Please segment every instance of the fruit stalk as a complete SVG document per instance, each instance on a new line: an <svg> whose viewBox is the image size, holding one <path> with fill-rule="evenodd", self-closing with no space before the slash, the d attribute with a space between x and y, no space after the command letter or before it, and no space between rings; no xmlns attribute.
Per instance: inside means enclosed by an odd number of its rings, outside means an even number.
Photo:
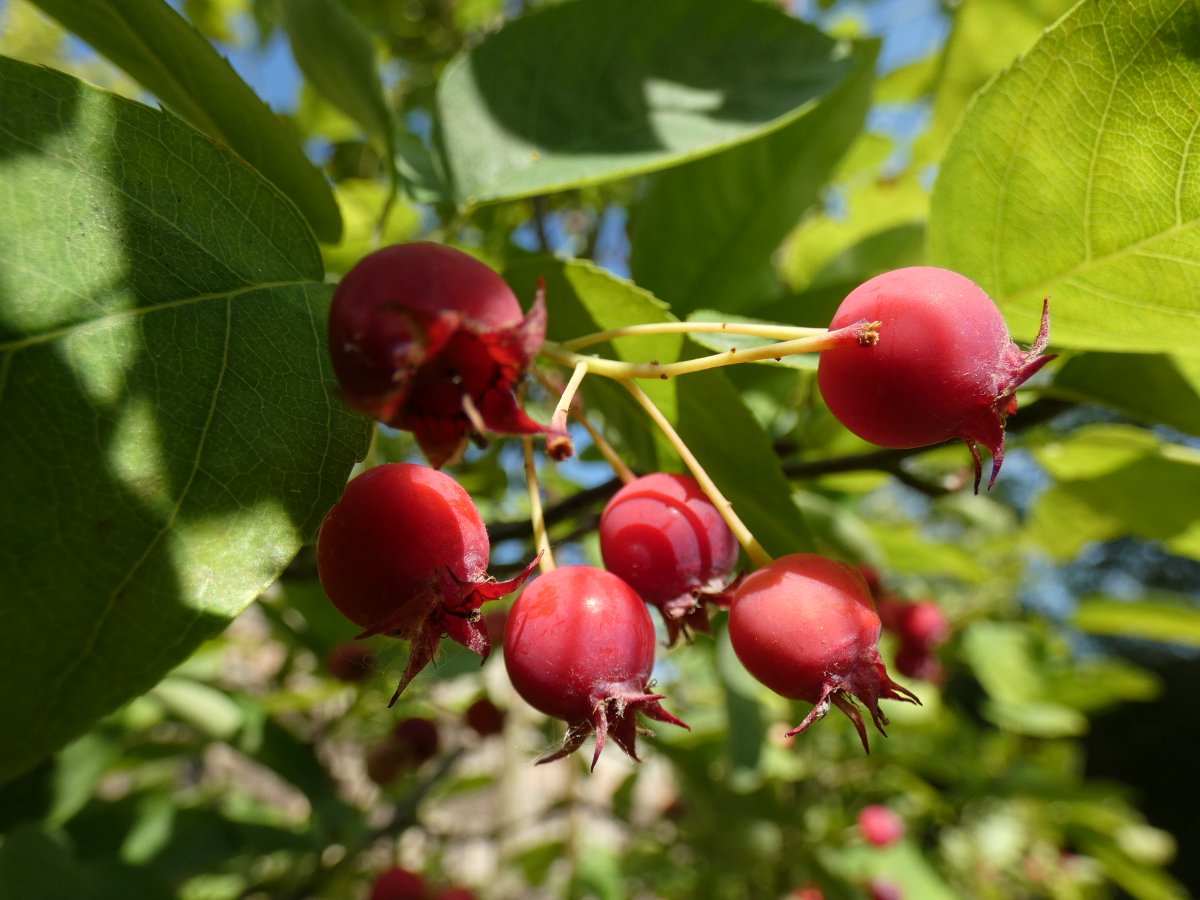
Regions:
<svg viewBox="0 0 1200 900"><path fill-rule="evenodd" d="M773 359L778 360L785 356L817 352L853 345L873 345L879 340L879 323L864 320L833 330L818 329L816 334L750 348L732 348L717 354L665 364L657 361L642 363L628 362L578 354L567 349L562 345L547 341L542 346L542 355L559 364L573 368L581 363L586 363L588 372L619 380L646 378L664 379L729 365Z"/></svg>
<svg viewBox="0 0 1200 900"><path fill-rule="evenodd" d="M682 333L720 333L762 337L780 341L787 341L824 335L828 333L828 329L819 327L788 326L771 323L759 323L676 321L672 322L646 323L616 328L590 334L560 343L561 349L573 351L621 337Z"/></svg>
<svg viewBox="0 0 1200 900"><path fill-rule="evenodd" d="M720 513L756 568L771 564L772 559L734 510L731 502L724 496L682 438L645 392L631 379L620 379L621 384L629 391L667 438L697 481L705 494Z"/></svg>
<svg viewBox="0 0 1200 900"><path fill-rule="evenodd" d="M535 547L537 553L539 570L544 576L556 568L549 542L541 499L532 439L526 436L522 439L524 454L524 464L530 503L530 511Z"/></svg>

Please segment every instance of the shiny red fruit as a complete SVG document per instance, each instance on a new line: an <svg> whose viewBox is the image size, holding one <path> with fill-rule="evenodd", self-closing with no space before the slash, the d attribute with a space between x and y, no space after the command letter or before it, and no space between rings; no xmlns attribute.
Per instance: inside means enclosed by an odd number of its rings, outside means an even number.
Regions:
<svg viewBox="0 0 1200 900"><path fill-rule="evenodd" d="M527 316L503 279L487 265L454 248L426 241L388 246L365 257L348 272L336 288L329 317L330 355L344 398L350 406L396 428L412 431L431 465L439 467L460 454L468 438L482 441L484 432L531 434L546 431L519 408L513 389L542 347L546 325L545 305L540 292Z"/></svg>
<svg viewBox="0 0 1200 900"><path fill-rule="evenodd" d="M531 705L548 716L565 720L570 726L562 748L539 759L539 764L567 756L580 747L590 733L595 733L594 769L609 734L636 761L637 713L686 728L686 724L659 706L664 695L646 693L655 657L655 632L646 606L630 586L612 573L589 566L561 567L534 580L512 605L506 628L504 657L510 679L517 692Z"/></svg>
<svg viewBox="0 0 1200 900"><path fill-rule="evenodd" d="M1008 327L995 304L982 289L960 274L945 269L921 266L900 269L874 277L848 294L829 325L832 330L865 319L881 322L879 342L866 346L850 345L831 349L821 354L818 373L820 390L832 412L844 426L867 441L888 448L921 447L960 437L968 444L975 463L977 491L981 476L980 444L991 452L993 461L989 487L994 483L1003 461L1006 417L1016 411L1015 390L1053 357L1041 355L1049 340L1049 307L1044 302L1041 328L1032 347L1024 352L1009 338Z"/></svg>
<svg viewBox="0 0 1200 900"><path fill-rule="evenodd" d="M599 525L600 546L606 568L626 581L646 601L659 608L666 622L670 644L687 629L709 631L705 602L728 605L724 596L733 579L739 548L732 531L693 477L678 474L656 473L636 479L619 490L607 504Z"/></svg>
<svg viewBox="0 0 1200 900"><path fill-rule="evenodd" d="M758 680L782 696L814 703L813 711L786 736L799 734L825 715L832 703L853 721L866 751L870 752L864 721L850 697L857 698L866 708L880 733L888 721L878 706L881 698L919 702L911 692L891 680L877 650L881 626L864 580L851 566L813 554L793 554L779 559L745 577L736 590L730 612L729 633L734 650L746 669Z"/></svg>
<svg viewBox="0 0 1200 900"><path fill-rule="evenodd" d="M513 579L497 583L486 574L491 549L484 524L469 494L450 477L429 467L403 463L375 466L353 479L323 522L317 544L318 571L322 585L335 606L349 619L365 629L361 636L383 634L411 641L410 659L392 702L434 656L444 635L487 658L491 646L479 611L482 604L516 590L533 567Z"/></svg>

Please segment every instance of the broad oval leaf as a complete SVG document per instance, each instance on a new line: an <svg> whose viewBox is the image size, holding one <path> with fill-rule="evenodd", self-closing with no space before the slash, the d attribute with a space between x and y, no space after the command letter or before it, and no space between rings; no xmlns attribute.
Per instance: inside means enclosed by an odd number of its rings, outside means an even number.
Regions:
<svg viewBox="0 0 1200 900"><path fill-rule="evenodd" d="M216 146L172 116L114 96L47 69L0 59L0 425L0 693L7 697L5 732L22 738L0 742L0 782L20 773L124 701L145 691L254 599L314 533L366 444L366 424L343 410L326 368L325 321L330 293L313 236L293 205L240 158Z"/></svg>
<svg viewBox="0 0 1200 900"><path fill-rule="evenodd" d="M1200 648L1200 611L1195 604L1186 603L1182 597L1174 598L1169 596L1135 602L1109 599L1101 596L1094 596L1083 599L1072 619L1072 625L1090 634L1146 639Z"/></svg>
<svg viewBox="0 0 1200 900"><path fill-rule="evenodd" d="M630 263L634 280L671 304L676 314L683 315L705 306L729 312L741 310L778 292L779 281L772 259L776 249L810 206L862 126L869 106L877 44L857 45L854 65L841 82L805 114L763 138L658 174L634 211Z"/></svg>
<svg viewBox="0 0 1200 900"><path fill-rule="evenodd" d="M571 0L518 19L449 65L438 88L438 108L445 152L457 198L466 205L553 192L665 168L747 141L789 123L843 81L855 63L849 47L763 3L721 0Z"/></svg>
<svg viewBox="0 0 1200 900"><path fill-rule="evenodd" d="M978 281L1000 304L1016 333L1027 338L1035 334L1043 295L1051 295L1052 339L1059 347L1200 355L1200 343L1180 338L1195 333L1200 316L1200 181L1196 176L1196 136L1200 114L1193 100L1200 91L1200 5L1169 0L1088 0L1051 28L1029 54L977 96L949 147L935 186L929 237L931 262L958 270Z"/></svg>
<svg viewBox="0 0 1200 900"><path fill-rule="evenodd" d="M31 0L138 81L170 109L203 132L227 144L291 199L301 210L315 233L322 241L337 242L341 232L340 215L330 187L319 170L305 156L301 147L274 112L259 98L209 42L163 0Z"/></svg>

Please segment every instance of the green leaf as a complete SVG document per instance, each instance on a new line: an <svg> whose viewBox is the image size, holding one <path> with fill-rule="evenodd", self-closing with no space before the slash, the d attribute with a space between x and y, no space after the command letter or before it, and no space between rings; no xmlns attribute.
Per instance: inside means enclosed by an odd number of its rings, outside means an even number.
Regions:
<svg viewBox="0 0 1200 900"><path fill-rule="evenodd" d="M342 225L332 191L319 170L305 157L299 144L283 123L198 32L162 0L33 0L36 4L141 83L167 107L206 134L231 147L297 205L320 240L337 242Z"/></svg>
<svg viewBox="0 0 1200 900"><path fill-rule="evenodd" d="M1179 499L1200 496L1200 450L1162 443L1148 432L1113 426L1094 426L1035 450L1036 457L1058 480L1038 500L1027 529L1027 536L1059 559L1073 555L1085 542L1129 535L1163 542L1170 551L1200 559L1200 525L1194 513L1194 505Z"/></svg>
<svg viewBox="0 0 1200 900"><path fill-rule="evenodd" d="M437 104L447 162L458 200L466 205L560 191L665 168L745 142L791 123L846 78L854 63L848 46L763 3L720 0L574 0L549 6L515 21L449 65L439 85Z"/></svg>
<svg viewBox="0 0 1200 900"><path fill-rule="evenodd" d="M1086 0L1050 30L1028 55L983 91L969 109L942 163L933 196L929 236L930 261L962 272L980 283L1000 305L1016 334L1027 339L1036 333L1042 296L1051 295L1052 339L1056 346L1128 352L1200 354L1200 344L1184 339L1200 321L1200 182L1191 176L1193 136L1200 116L1191 100L1200 87L1200 59L1193 50L1200 39L1200 6L1175 0Z"/></svg>
<svg viewBox="0 0 1200 900"><path fill-rule="evenodd" d="M1071 621L1075 627L1092 634L1148 639L1200 648L1200 610L1196 606L1166 599L1156 600L1150 599L1133 602L1106 599L1102 597L1089 597L1082 601Z"/></svg>
<svg viewBox="0 0 1200 900"><path fill-rule="evenodd" d="M777 279L771 257L806 209L818 199L818 192L859 131L869 106L877 44L858 45L853 68L841 83L807 113L771 135L660 174L634 212L630 265L634 280L668 302L679 316L705 305L732 312L776 292Z"/></svg>
<svg viewBox="0 0 1200 900"><path fill-rule="evenodd" d="M1035 44L1045 28L1069 10L1078 0L1007 0L1003 4L991 0L964 0L955 12L952 31L944 50L941 70L938 76L930 128L918 141L920 158L933 161L941 158L952 133L971 97L993 77Z"/></svg>
<svg viewBox="0 0 1200 900"><path fill-rule="evenodd" d="M375 51L370 36L343 5L333 0L284 0L284 21L296 62L315 90L362 127L365 133L379 142L388 159L392 159L394 122L375 63Z"/></svg>
<svg viewBox="0 0 1200 900"><path fill-rule="evenodd" d="M1090 352L1073 356L1055 372L1054 380L1044 393L1079 402L1098 402L1109 406L1134 419L1148 423L1160 423L1192 435L1200 434L1200 360L1163 354L1135 354Z"/></svg>
<svg viewBox="0 0 1200 900"><path fill-rule="evenodd" d="M0 691L9 697L5 724L23 739L0 744L0 782L22 771L124 701L146 690L253 600L314 533L366 443L367 423L343 410L326 367L325 324L330 293L310 230L291 204L239 158L214 146L172 116L83 85L52 71L0 59L0 329L0 593L6 600L0 639Z"/></svg>

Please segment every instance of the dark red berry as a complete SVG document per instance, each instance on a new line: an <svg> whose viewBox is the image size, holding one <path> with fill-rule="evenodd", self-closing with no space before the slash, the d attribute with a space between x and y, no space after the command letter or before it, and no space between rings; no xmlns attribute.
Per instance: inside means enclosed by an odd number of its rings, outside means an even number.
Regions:
<svg viewBox="0 0 1200 900"><path fill-rule="evenodd" d="M802 732L825 715L831 704L842 710L855 725L865 750L870 751L862 715L849 697L855 697L865 706L880 733L888 722L878 705L882 698L919 702L911 692L891 680L878 653L880 623L864 580L851 566L813 554L796 554L783 557L745 577L735 592L730 613L729 633L736 655L755 678L782 696L811 702L815 706L801 724L787 733L788 737Z"/></svg>
<svg viewBox="0 0 1200 900"><path fill-rule="evenodd" d="M466 888L458 887L449 887L443 889L436 894L434 900L476 900L476 894L472 891Z"/></svg>
<svg viewBox="0 0 1200 900"><path fill-rule="evenodd" d="M393 427L412 431L431 465L439 467L460 454L468 437L482 440L482 431L527 435L547 430L522 412L513 393L516 385L543 345L546 323L545 305L540 291L527 316L503 279L487 265L456 249L435 243L417 242L388 246L363 258L342 279L335 292L328 321L332 365L348 405Z"/></svg>
<svg viewBox="0 0 1200 900"><path fill-rule="evenodd" d="M380 874L373 883L369 900L425 900L427 895L425 880L418 874L396 866Z"/></svg>
<svg viewBox="0 0 1200 900"><path fill-rule="evenodd" d="M918 647L931 648L944 643L950 635L950 625L945 613L938 604L928 601L922 601L899 605L897 612L896 631L903 641Z"/></svg>
<svg viewBox="0 0 1200 900"><path fill-rule="evenodd" d="M945 670L933 649L926 646L902 642L896 652L894 662L896 671L905 676L935 683L942 683L945 679Z"/></svg>
<svg viewBox="0 0 1200 900"><path fill-rule="evenodd" d="M464 715L464 719L467 725L481 737L486 737L500 733L503 729L505 717L504 712L487 698L480 698L469 706Z"/></svg>
<svg viewBox="0 0 1200 900"><path fill-rule="evenodd" d="M1016 411L1015 390L1053 357L1041 355L1049 340L1048 303L1044 303L1040 332L1031 348L1024 352L1010 339L1007 326L996 305L981 288L960 274L935 267L908 267L876 276L851 292L842 303L829 326L834 329L865 319L881 322L879 341L873 345L836 347L821 354L818 375L819 387L831 411L848 429L871 443L890 448L921 447L960 437L968 444L974 460L976 491L981 477L980 444L992 453L991 487L1003 462L1006 417Z"/></svg>
<svg viewBox="0 0 1200 900"><path fill-rule="evenodd" d="M403 750L416 765L437 756L440 745L440 734L436 721L422 717L411 717L399 721L393 728L391 741Z"/></svg>
<svg viewBox="0 0 1200 900"><path fill-rule="evenodd" d="M572 754L593 731L596 737L592 765L594 769L609 734L636 761L637 712L659 721L689 727L658 704L664 695L647 693L655 652L655 632L646 606L630 586L612 573L589 566L561 567L534 580L519 596L510 611L504 643L505 663L514 688L527 702L546 715L567 721L569 728L562 748L537 760L540 764Z"/></svg>
<svg viewBox="0 0 1200 900"><path fill-rule="evenodd" d="M709 631L705 602L720 604L732 581L739 550L734 534L693 477L678 474L658 473L639 478L621 488L606 506L599 525L600 544L605 566L632 586L643 599L659 608L667 625L669 642L673 644L682 631Z"/></svg>
<svg viewBox="0 0 1200 900"><path fill-rule="evenodd" d="M337 608L352 621L365 629L361 636L383 634L411 641L410 658L392 702L434 656L444 635L487 658L491 646L479 610L483 603L514 591L527 577L533 565L511 581L495 582L486 573L491 548L482 519L468 493L450 477L429 467L403 463L376 466L353 479L323 522L317 544L318 571L322 585Z"/></svg>
<svg viewBox="0 0 1200 900"><path fill-rule="evenodd" d="M326 665L333 677L347 683L356 683L365 680L376 667L375 655L371 648L363 644L352 641L344 641L334 646L327 655Z"/></svg>
<svg viewBox="0 0 1200 900"><path fill-rule="evenodd" d="M857 823L860 834L869 844L879 847L886 847L900 840L905 834L904 822L894 811L883 805L874 804L864 807L858 814Z"/></svg>

